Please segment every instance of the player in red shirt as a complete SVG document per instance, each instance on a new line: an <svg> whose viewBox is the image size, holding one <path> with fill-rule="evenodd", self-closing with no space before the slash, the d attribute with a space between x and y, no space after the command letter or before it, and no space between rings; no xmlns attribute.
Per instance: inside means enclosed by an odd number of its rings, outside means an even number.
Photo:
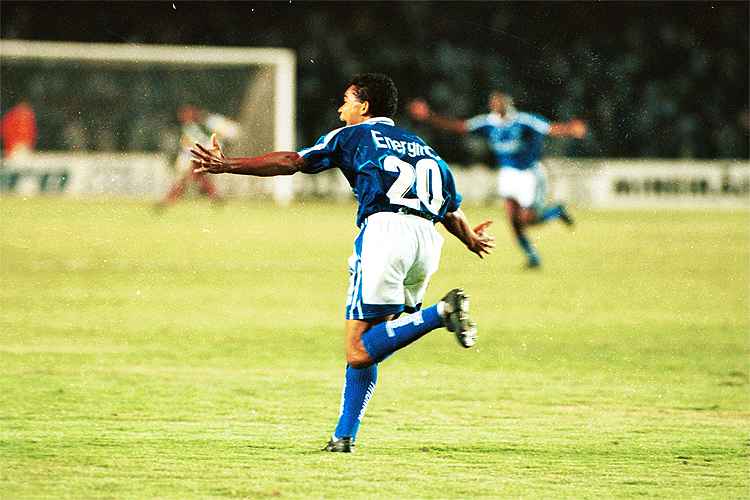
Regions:
<svg viewBox="0 0 750 500"><path fill-rule="evenodd" d="M3 143L3 156L9 159L21 155L26 154L34 150L37 139L37 130L36 119L34 111L30 104L26 100L22 100L6 112L0 122L0 133Z"/></svg>

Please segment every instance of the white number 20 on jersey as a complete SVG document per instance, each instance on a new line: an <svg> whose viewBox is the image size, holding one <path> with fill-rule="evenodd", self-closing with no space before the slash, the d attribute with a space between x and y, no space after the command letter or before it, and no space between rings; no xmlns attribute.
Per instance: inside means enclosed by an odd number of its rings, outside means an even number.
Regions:
<svg viewBox="0 0 750 500"><path fill-rule="evenodd" d="M384 161L384 170L391 172L397 172L399 176L386 193L391 203L408 207L416 210L420 210L420 201L432 213L437 215L444 202L442 187L441 171L436 161L428 158L420 159L415 166L394 156L387 156ZM417 198L404 198L416 182L416 188Z"/></svg>

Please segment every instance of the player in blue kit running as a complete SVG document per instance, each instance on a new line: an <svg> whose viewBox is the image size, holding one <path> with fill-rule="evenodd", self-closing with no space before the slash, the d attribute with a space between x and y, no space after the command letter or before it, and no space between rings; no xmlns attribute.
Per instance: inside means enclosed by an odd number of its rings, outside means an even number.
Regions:
<svg viewBox="0 0 750 500"><path fill-rule="evenodd" d="M498 194L505 199L506 212L517 241L527 257L527 267L534 268L540 265L539 255L526 234L526 227L558 218L571 227L574 222L563 204L546 205L546 178L540 164L545 136L583 138L587 131L586 124L580 120L551 123L539 115L516 111L510 96L498 91L491 93L488 104L490 113L476 116L467 120L453 119L434 114L424 100L416 99L409 104L409 113L413 118L441 129L460 134L474 133L486 139L495 157L496 164L499 169L498 180Z"/></svg>
<svg viewBox="0 0 750 500"><path fill-rule="evenodd" d="M288 175L300 172L313 174L332 168L339 168L352 186L359 205L356 222L360 229L349 264L349 280L345 316L346 372L338 424L324 451L352 452L359 425L375 387L379 362L433 330L443 327L454 333L462 347L471 347L476 342L476 326L468 316L469 300L462 289L453 289L436 304L421 310L421 305L429 280L438 267L443 239L434 227L438 221L480 258L492 251L495 239L485 231L492 221L485 221L472 229L460 207L461 199L448 166L429 145L413 133L395 126L392 119L397 107L397 89L392 80L385 75L369 73L355 76L347 86L338 116L347 125L329 132L310 147L297 152L274 152L250 158L226 158L215 138L210 149L197 144L192 151L196 172L227 173L260 176Z"/></svg>

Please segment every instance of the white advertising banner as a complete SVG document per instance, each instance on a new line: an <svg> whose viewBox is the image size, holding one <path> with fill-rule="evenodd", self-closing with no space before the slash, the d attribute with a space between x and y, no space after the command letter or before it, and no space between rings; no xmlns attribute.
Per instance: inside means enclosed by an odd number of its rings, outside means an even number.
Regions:
<svg viewBox="0 0 750 500"><path fill-rule="evenodd" d="M550 175L551 193L552 197L569 201L582 206L609 208L667 207L672 208L750 207L750 162L745 161L637 160L611 160L607 159L574 161L570 160L553 159L546 162Z"/></svg>
<svg viewBox="0 0 750 500"><path fill-rule="evenodd" d="M549 198L584 207L605 208L733 208L750 207L750 162L727 160L704 161L676 160L563 159L550 157L543 165L548 175ZM0 171L0 194L11 195L127 196L155 200L162 197L175 179L167 157L154 154L37 153L3 161ZM268 178L222 175L212 177L222 194L229 197L269 197L283 203L295 198L321 198L352 199L351 189L343 176L336 169L315 175L298 174L290 177ZM497 170L480 165L465 167L453 165L457 185L467 201L480 201L497 197Z"/></svg>
<svg viewBox="0 0 750 500"><path fill-rule="evenodd" d="M35 153L3 160L0 170L0 191L4 194L32 195L55 194L78 196L104 195L109 196L130 196L134 197L153 196L165 192L170 181L170 174L165 158L160 155L145 154L57 153Z"/></svg>
<svg viewBox="0 0 750 500"><path fill-rule="evenodd" d="M168 157L159 154L107 153L34 153L3 160L0 169L0 194L28 196L43 195L57 195L81 197L92 196L105 196L143 198L155 201L162 198L177 179ZM289 202L296 191L304 194L307 183L296 179L293 186L291 177L269 178L254 178L247 176L211 176L223 196L230 197L246 197L269 196L281 202ZM330 194L330 188L325 194Z"/></svg>

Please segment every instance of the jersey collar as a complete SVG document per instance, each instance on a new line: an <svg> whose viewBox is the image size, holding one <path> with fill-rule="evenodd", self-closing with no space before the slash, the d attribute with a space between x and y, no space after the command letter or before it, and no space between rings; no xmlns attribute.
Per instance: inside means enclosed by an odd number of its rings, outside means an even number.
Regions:
<svg viewBox="0 0 750 500"><path fill-rule="evenodd" d="M393 120L389 118L385 117L375 117L368 119L361 123L375 124L373 123L380 123L392 126L396 125L395 124Z"/></svg>
<svg viewBox="0 0 750 500"><path fill-rule="evenodd" d="M497 113L491 112L489 115L499 124L505 124L515 120L518 114L517 110L513 107L509 107L509 108L504 117Z"/></svg>

